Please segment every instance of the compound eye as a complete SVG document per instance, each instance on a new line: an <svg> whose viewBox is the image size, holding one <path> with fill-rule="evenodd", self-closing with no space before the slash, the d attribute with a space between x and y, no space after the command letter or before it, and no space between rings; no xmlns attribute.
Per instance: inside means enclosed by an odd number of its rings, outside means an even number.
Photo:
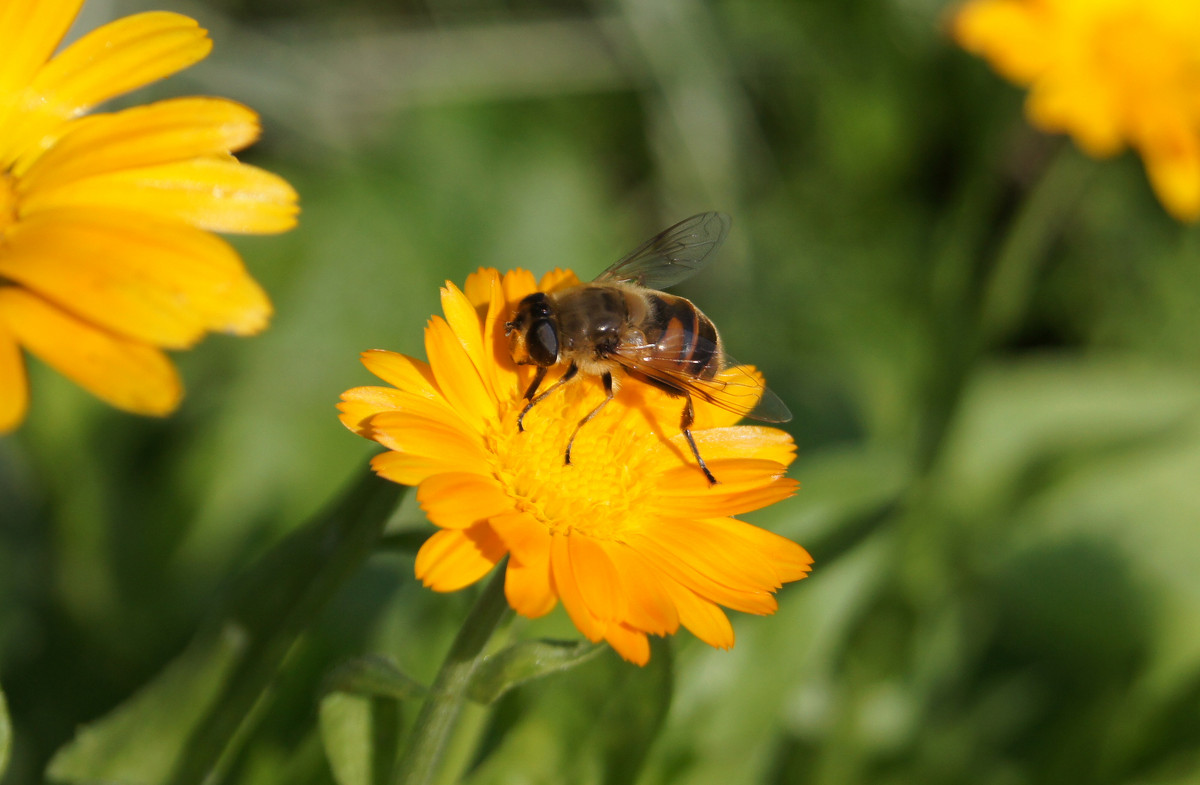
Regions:
<svg viewBox="0 0 1200 785"><path fill-rule="evenodd" d="M548 320L538 320L531 329L527 346L530 357L538 366L549 366L554 364L558 357L558 341L557 332L553 323Z"/></svg>

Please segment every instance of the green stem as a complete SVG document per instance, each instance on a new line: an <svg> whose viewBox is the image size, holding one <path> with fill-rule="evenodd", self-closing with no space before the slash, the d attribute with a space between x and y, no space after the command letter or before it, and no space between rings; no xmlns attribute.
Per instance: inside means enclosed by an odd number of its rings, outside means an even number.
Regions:
<svg viewBox="0 0 1200 785"><path fill-rule="evenodd" d="M1065 143L1020 207L1005 238L982 292L980 316L980 349L994 346L1012 333L1027 310L1039 272L1051 243L1066 218L1075 207L1095 169L1091 160L1080 153L1072 144Z"/></svg>
<svg viewBox="0 0 1200 785"><path fill-rule="evenodd" d="M427 785L433 781L452 731L465 702L471 679L483 656L484 649L496 629L507 615L508 606L504 591L505 567L502 563L476 603L454 641L438 673L430 693L423 706L399 763L396 780L397 785Z"/></svg>

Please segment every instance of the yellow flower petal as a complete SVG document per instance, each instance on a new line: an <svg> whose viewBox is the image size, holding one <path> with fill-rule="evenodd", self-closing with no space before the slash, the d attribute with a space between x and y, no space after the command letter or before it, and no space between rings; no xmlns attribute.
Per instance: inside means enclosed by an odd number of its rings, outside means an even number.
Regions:
<svg viewBox="0 0 1200 785"><path fill-rule="evenodd" d="M346 427L369 439L372 431L367 421L376 414L383 411L400 409L408 394L396 389L373 386L363 386L346 391L342 395L342 399L337 405L340 419Z"/></svg>
<svg viewBox="0 0 1200 785"><path fill-rule="evenodd" d="M442 457L418 455L391 451L374 456L371 461L372 469L382 477L401 484L413 486L418 485L426 479L439 473L457 471L462 467L453 461Z"/></svg>
<svg viewBox="0 0 1200 785"><path fill-rule="evenodd" d="M369 350L361 354L362 363L374 374L390 384L407 392L430 398L441 398L432 371L428 363L397 353L384 350Z"/></svg>
<svg viewBox="0 0 1200 785"><path fill-rule="evenodd" d="M415 574L427 588L442 592L455 591L476 582L487 574L504 556L503 546L490 527L484 524L465 530L443 530L434 534L423 544L416 557Z"/></svg>
<svg viewBox="0 0 1200 785"><path fill-rule="evenodd" d="M1158 197L1172 214L1185 222L1200 219L1200 178L1194 172L1189 150L1200 147L1200 81L1200 4L1179 0L969 0L954 18L953 33L963 47L986 58L999 73L1030 90L1025 109L1032 125L1044 131L1069 133L1080 148L1094 157L1107 157L1131 145L1143 156Z"/></svg>
<svg viewBox="0 0 1200 785"><path fill-rule="evenodd" d="M470 428L439 398L431 399L393 388L363 387L348 391L343 394L343 400L338 407L342 412L341 418L344 424L366 438L373 438L376 425L371 420L375 415L387 412L402 412L428 421L450 426L466 435ZM381 422L386 426L387 420Z"/></svg>
<svg viewBox="0 0 1200 785"><path fill-rule="evenodd" d="M694 430L693 436L701 453L710 465L715 461L750 458L777 463L779 468L761 467L769 471L781 473L795 458L796 448L792 437L786 432L776 428L752 425L741 425ZM677 450L686 444L681 438L674 446ZM724 483L726 478L718 478Z"/></svg>
<svg viewBox="0 0 1200 785"><path fill-rule="evenodd" d="M1008 78L1021 84L1029 84L1049 67L1053 50L1045 34L1046 24L1033 4L1016 0L985 0L968 4L960 10L953 20L952 31L959 44L969 51L988 56L997 70Z"/></svg>
<svg viewBox="0 0 1200 785"><path fill-rule="evenodd" d="M761 615L773 613L777 608L777 603L768 591L732 588L695 566L691 559L701 548L687 546L683 552L677 553L672 550L673 543L665 544L658 538L642 533L627 536L626 542L645 557L655 570L694 592L701 597L739 611Z"/></svg>
<svg viewBox="0 0 1200 785"><path fill-rule="evenodd" d="M650 655L649 643L646 634L624 625L610 624L605 630L603 637L622 658L637 665L644 665L649 661Z"/></svg>
<svg viewBox="0 0 1200 785"><path fill-rule="evenodd" d="M0 96L14 95L29 82L58 46L83 4L83 0L40 0L36 2L0 2L0 38L3 42L3 55L0 59ZM0 128L7 127L5 111L0 110ZM0 159L6 159L1 152Z"/></svg>
<svg viewBox="0 0 1200 785"><path fill-rule="evenodd" d="M99 103L177 72L205 58L212 45L205 32L192 18L169 12L147 12L116 20L80 38L47 63L32 79L23 97L18 122L5 130L17 154L35 154L45 147L43 137L53 132L64 121L81 114Z"/></svg>
<svg viewBox="0 0 1200 785"><path fill-rule="evenodd" d="M293 228L296 222L296 194L285 180L266 171L228 159L198 159L101 174L37 190L22 202L23 213L33 215L40 211L67 208L113 207L164 220L178 220L199 228L224 233L277 233Z"/></svg>
<svg viewBox="0 0 1200 785"><path fill-rule="evenodd" d="M599 543L590 537L569 535L565 537L567 543L571 569L581 597L591 615L600 621L613 622L623 619L627 613L618 575L611 561Z"/></svg>
<svg viewBox="0 0 1200 785"><path fill-rule="evenodd" d="M511 554L505 576L505 593L511 607L518 613L529 618L537 618L550 612L557 605L557 598L551 586L550 557L551 537L545 528L527 513L510 513L493 517L490 524Z"/></svg>
<svg viewBox="0 0 1200 785"><path fill-rule="evenodd" d="M521 299L537 290L537 284L531 272L523 269L517 269L504 274L501 279L501 283L505 301L514 308Z"/></svg>
<svg viewBox="0 0 1200 785"><path fill-rule="evenodd" d="M10 230L6 249L0 256L0 274L24 285L98 325L149 344L173 348L188 347L210 329L245 335L262 330L271 311L265 294L246 273L234 249L217 237L185 226L151 221L133 214L97 209L74 209L40 213L20 222Z"/></svg>
<svg viewBox="0 0 1200 785"><path fill-rule="evenodd" d="M554 587L572 621L584 636L594 642L602 640L605 626L589 610L580 590L570 551L570 536L556 535L551 538L550 555L550 562Z"/></svg>
<svg viewBox="0 0 1200 785"><path fill-rule="evenodd" d="M469 356L448 323L439 317L434 317L427 326L425 334L426 350L430 357L441 357L441 362L433 366L434 374L439 389L455 411L476 430L482 431L486 422L495 420L498 416L495 401L490 395Z"/></svg>
<svg viewBox="0 0 1200 785"><path fill-rule="evenodd" d="M1123 125L1120 113L1109 96L1095 85L1087 85L1046 76L1032 87L1026 103L1026 112L1031 123L1040 130L1051 133L1069 133L1083 151L1094 157L1103 158L1118 154L1125 146L1126 129Z"/></svg>
<svg viewBox="0 0 1200 785"><path fill-rule="evenodd" d="M549 292L558 291L580 283L578 276L573 271L556 268L545 274L540 280L537 287L538 291Z"/></svg>
<svg viewBox="0 0 1200 785"><path fill-rule="evenodd" d="M15 287L0 287L0 317L6 320L11 331L25 348L96 396L116 407L135 413L161 416L175 410L182 395L182 386L174 367L162 352L149 346L112 335L65 313L40 299Z"/></svg>
<svg viewBox="0 0 1200 785"><path fill-rule="evenodd" d="M753 540L740 536L736 530L704 521L677 519L662 522L653 527L646 527L643 531L645 535L652 538L664 548L670 550L695 569L727 587L749 592L770 591L782 585L766 550L762 551Z"/></svg>
<svg viewBox="0 0 1200 785"><path fill-rule="evenodd" d="M520 375L518 370L509 360L507 347L508 343L506 323L512 315L512 308L504 298L503 285L499 275L493 270L493 276L487 281L489 298L487 302L483 325L483 335L489 356L486 367L493 393L498 400L510 400L516 395L525 391L518 388Z"/></svg>
<svg viewBox="0 0 1200 785"><path fill-rule="evenodd" d="M478 309L485 309L491 300L493 290L500 285L500 277L498 271L493 268L485 268L481 267L469 274L464 284L463 293L474 307Z"/></svg>
<svg viewBox="0 0 1200 785"><path fill-rule="evenodd" d="M17 427L24 419L28 404L28 382L23 359L15 336L6 324L4 314L0 310L0 433L8 432Z"/></svg>
<svg viewBox="0 0 1200 785"><path fill-rule="evenodd" d="M721 649L731 649L735 642L734 630L726 615L717 604L700 596L680 583L666 582L665 587L678 611L680 623L698 638L711 646Z"/></svg>
<svg viewBox="0 0 1200 785"><path fill-rule="evenodd" d="M813 559L806 549L782 536L733 518L705 519L705 526L724 530L725 534L738 539L771 562L772 567L777 576L777 585L798 580L806 576L810 572Z"/></svg>
<svg viewBox="0 0 1200 785"><path fill-rule="evenodd" d="M489 458L481 445L453 423L449 424L401 411L381 412L371 419L369 425L372 430L372 437L388 448L404 453L432 458L457 466L457 470L483 475L492 473Z"/></svg>
<svg viewBox="0 0 1200 785"><path fill-rule="evenodd" d="M776 462L751 459L721 459L707 462L718 481L717 486L709 486L703 475L692 466L681 466L670 469L663 474L664 490L652 509L663 515L687 515L699 518L741 514L765 507L794 495L798 482L780 476L785 468Z"/></svg>
<svg viewBox="0 0 1200 785"><path fill-rule="evenodd" d="M420 483L417 496L420 505L434 524L444 529L466 529L492 517L513 511L513 502L496 481L482 475L463 472L449 472L433 476Z"/></svg>
<svg viewBox="0 0 1200 785"><path fill-rule="evenodd" d="M491 387L491 375L486 371L493 359L487 356L479 316L475 305L455 286L449 281L441 291L441 302L446 321L484 384L486 394L494 398L494 392Z"/></svg>
<svg viewBox="0 0 1200 785"><path fill-rule="evenodd" d="M603 548L610 559L619 579L620 590L627 599L627 620L637 629L660 635L673 634L678 628L680 621L677 609L656 573L638 552L624 544L599 541L599 546Z"/></svg>
<svg viewBox="0 0 1200 785"><path fill-rule="evenodd" d="M1185 147L1181 145L1172 150L1151 150L1144 155L1146 169L1152 185L1161 202L1178 221L1193 222L1200 219L1200 137L1196 144Z"/></svg>
<svg viewBox="0 0 1200 785"><path fill-rule="evenodd" d="M50 149L30 162L26 170L16 170L22 192L27 197L41 188L48 188L95 175L182 161L201 156L223 155L246 146L258 138L259 126L257 115L247 107L226 99L194 97L164 100L144 106L128 108L114 113L91 115L74 120Z"/></svg>

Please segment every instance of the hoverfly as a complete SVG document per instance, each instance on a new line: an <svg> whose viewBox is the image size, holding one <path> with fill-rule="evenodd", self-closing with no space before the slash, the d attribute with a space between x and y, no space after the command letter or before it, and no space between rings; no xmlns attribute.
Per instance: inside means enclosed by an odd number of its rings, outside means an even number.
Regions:
<svg viewBox="0 0 1200 785"><path fill-rule="evenodd" d="M607 269L593 281L554 292L538 292L523 298L505 329L514 362L538 366L524 397L528 402L517 418L519 430L524 430L523 420L533 407L581 374L601 377L607 397L579 421L566 446L563 460L570 465L572 445L581 428L598 415L613 397L623 378L643 382L684 400L679 427L710 486L718 482L703 460L690 430L694 420L693 396L745 417L769 423L787 422L792 416L781 400L724 352L721 339L713 323L690 300L659 291L681 282L708 265L729 231L730 219L722 213L710 212L694 215L658 234ZM551 368L565 366L564 374L544 391L538 392Z"/></svg>

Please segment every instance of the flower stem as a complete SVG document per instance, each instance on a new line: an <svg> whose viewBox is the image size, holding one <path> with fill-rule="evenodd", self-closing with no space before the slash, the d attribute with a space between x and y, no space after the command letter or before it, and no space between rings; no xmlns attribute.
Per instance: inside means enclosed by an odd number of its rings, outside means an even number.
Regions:
<svg viewBox="0 0 1200 785"><path fill-rule="evenodd" d="M1050 245L1082 195L1095 168L1090 160L1076 150L1073 144L1064 143L1023 203L1013 221L983 289L980 316L981 349L995 345L1010 335L1025 314L1032 296L1038 272L1046 257Z"/></svg>
<svg viewBox="0 0 1200 785"><path fill-rule="evenodd" d="M504 593L504 564L502 563L476 602L454 641L438 673L430 693L422 708L398 766L395 785L427 785L432 782L457 719L466 700L467 691L474 673L482 658L484 649L494 632L510 611Z"/></svg>

